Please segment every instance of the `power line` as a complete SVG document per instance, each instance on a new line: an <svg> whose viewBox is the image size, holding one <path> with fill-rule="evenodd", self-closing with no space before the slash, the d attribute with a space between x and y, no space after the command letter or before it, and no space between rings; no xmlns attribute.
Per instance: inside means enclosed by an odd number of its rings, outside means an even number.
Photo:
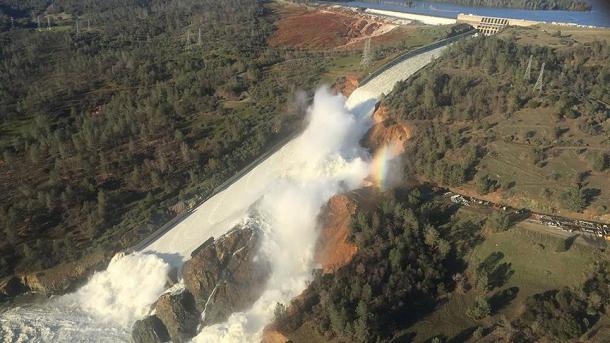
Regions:
<svg viewBox="0 0 610 343"><path fill-rule="evenodd" d="M366 66L370 65L372 59L371 52L371 38L368 38L365 42L363 50L361 64L362 66Z"/></svg>

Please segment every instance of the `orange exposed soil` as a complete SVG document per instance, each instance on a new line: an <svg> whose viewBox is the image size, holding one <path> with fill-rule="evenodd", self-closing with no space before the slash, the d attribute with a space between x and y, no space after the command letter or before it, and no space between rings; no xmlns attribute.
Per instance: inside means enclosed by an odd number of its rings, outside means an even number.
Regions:
<svg viewBox="0 0 610 343"><path fill-rule="evenodd" d="M283 334L273 328L273 324L264 329L261 341L263 343L285 343L289 341Z"/></svg>
<svg viewBox="0 0 610 343"><path fill-rule="evenodd" d="M340 194L331 198L322 212L321 221L321 229L316 248L315 259L325 273L330 273L350 262L357 251L357 247L347 241L351 217L354 213L356 209L356 204L344 194Z"/></svg>
<svg viewBox="0 0 610 343"><path fill-rule="evenodd" d="M289 7L284 9L280 20L276 23L277 29L269 41L270 46L283 46L318 50L342 47L359 47L357 43L371 37L377 37L389 32L396 28L396 24L368 15L353 10L327 7L322 9L308 9L301 7Z"/></svg>
<svg viewBox="0 0 610 343"><path fill-rule="evenodd" d="M357 246L347 241L350 228L351 219L357 208L369 208L373 207L377 200L377 194L374 188L364 188L345 194L341 194L333 196L322 210L320 217L321 227L315 252L315 260L320 266L324 273L331 273L343 266L349 263L357 252Z"/></svg>
<svg viewBox="0 0 610 343"><path fill-rule="evenodd" d="M411 129L404 124L395 122L388 119L387 110L384 106L381 106L374 112L373 117L375 124L366 135L364 139L364 146L368 147L371 151L375 151L384 146L385 145L389 145L395 155L397 155L403 152L405 143L411 136Z"/></svg>
<svg viewBox="0 0 610 343"><path fill-rule="evenodd" d="M354 74L348 74L347 76L339 78L333 88L336 92L340 92L342 94L346 97L349 97L354 90L358 88L359 85L358 76Z"/></svg>

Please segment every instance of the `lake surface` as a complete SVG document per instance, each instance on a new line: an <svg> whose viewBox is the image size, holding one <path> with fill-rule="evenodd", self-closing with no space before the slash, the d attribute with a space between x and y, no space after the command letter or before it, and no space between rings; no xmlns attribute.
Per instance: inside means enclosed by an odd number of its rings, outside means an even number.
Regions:
<svg viewBox="0 0 610 343"><path fill-rule="evenodd" d="M551 23L555 22L562 23L571 23L580 25L604 27L610 27L610 2L603 0L592 0L586 1L592 5L592 11L577 11L535 10L481 7L471 7L415 0L412 7L406 7L398 1L394 3L390 1L379 2L353 1L348 2L347 5L358 7L365 7L369 8L395 11L454 18L460 13L487 16L530 20Z"/></svg>

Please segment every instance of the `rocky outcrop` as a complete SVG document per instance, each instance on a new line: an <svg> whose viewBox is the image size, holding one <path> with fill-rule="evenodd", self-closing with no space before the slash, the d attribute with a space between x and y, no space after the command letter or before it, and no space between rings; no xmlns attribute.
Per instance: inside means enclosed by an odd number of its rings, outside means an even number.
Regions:
<svg viewBox="0 0 610 343"><path fill-rule="evenodd" d="M198 310L203 313L203 325L208 325L224 321L231 313L247 309L258 299L264 289L270 270L269 264L261 259L257 259L259 240L259 235L257 231L249 228L244 228L233 231L217 241L209 243L186 263L183 269L183 276L186 289L192 293Z"/></svg>
<svg viewBox="0 0 610 343"><path fill-rule="evenodd" d="M372 128L368 131L363 140L362 144L372 151L376 151L385 145L387 145L391 147L395 154L399 154L403 152L405 143L412 135L410 128L401 123L398 123L390 119L388 119L387 108L382 105L373 113L373 119L375 123Z"/></svg>
<svg viewBox="0 0 610 343"><path fill-rule="evenodd" d="M177 343L189 341L197 332L197 328L200 322L200 314L196 309L194 297L189 291L185 290L177 293L167 293L162 295L157 302L155 309L156 315L162 322L167 330L172 342Z"/></svg>
<svg viewBox="0 0 610 343"><path fill-rule="evenodd" d="M186 342L196 335L199 324L205 326L224 321L234 312L246 310L261 296L271 270L268 262L258 256L260 235L257 230L247 227L239 227L217 240L210 239L192 253L192 258L183 265L182 274L185 288L177 292L162 294L155 306L155 314L142 321L137 322L133 329L132 336L135 342L143 342L140 338L150 338L152 342L157 342L155 337L160 337L164 330L173 342Z"/></svg>
<svg viewBox="0 0 610 343"><path fill-rule="evenodd" d="M29 291L28 287L23 284L21 280L17 277L10 277L10 278L0 281L0 300L13 297L20 295Z"/></svg>
<svg viewBox="0 0 610 343"><path fill-rule="evenodd" d="M357 75L352 74L348 74L348 75L337 78L337 79L332 89L337 93L342 93L345 97L349 97L353 92L353 91L357 89L359 85L359 81Z"/></svg>
<svg viewBox="0 0 610 343"><path fill-rule="evenodd" d="M160 319L157 316L153 315L145 318L141 320L136 321L133 327L132 334L132 341L135 343L160 343L169 341L170 337L168 333L166 328Z"/></svg>
<svg viewBox="0 0 610 343"><path fill-rule="evenodd" d="M51 295L64 294L74 290L96 271L103 270L107 266L109 261L112 256L110 253L95 253L86 256L74 262L64 263L47 270L40 272L22 275L20 276L21 282L26 288L34 292L50 296Z"/></svg>

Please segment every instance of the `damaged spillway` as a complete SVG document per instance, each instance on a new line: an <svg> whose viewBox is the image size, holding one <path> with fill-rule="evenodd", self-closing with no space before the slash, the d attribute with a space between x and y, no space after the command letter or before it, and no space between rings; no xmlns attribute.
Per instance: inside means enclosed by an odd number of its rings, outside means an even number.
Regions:
<svg viewBox="0 0 610 343"><path fill-rule="evenodd" d="M381 94L390 92L396 82L405 79L440 55L444 46L412 57L390 68L353 92L347 101L342 95L332 95L326 86L317 91L310 109L308 126L304 132L231 185L194 210L191 215L140 252L114 258L106 270L95 274L85 286L72 294L51 299L43 304L35 304L13 308L0 314L0 337L9 342L117 342L133 340L148 341L240 342L258 342L265 325L272 320L274 307L278 302L287 303L305 289L314 267L313 255L317 237L317 218L321 208L333 195L360 187L370 172L371 155L358 144L372 123L370 117Z"/></svg>

